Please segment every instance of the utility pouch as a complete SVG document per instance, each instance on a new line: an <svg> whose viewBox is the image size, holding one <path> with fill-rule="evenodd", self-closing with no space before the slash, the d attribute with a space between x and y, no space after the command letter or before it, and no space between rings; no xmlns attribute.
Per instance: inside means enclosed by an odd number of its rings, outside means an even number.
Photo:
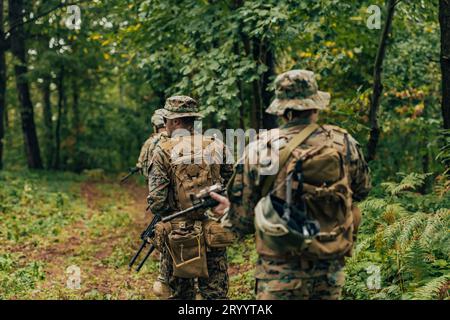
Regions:
<svg viewBox="0 0 450 320"><path fill-rule="evenodd" d="M175 277L186 278L208 278L208 274L206 254L206 249L201 221L196 221L193 227L185 229L174 229L169 233L167 247L173 262L173 274Z"/></svg>
<svg viewBox="0 0 450 320"><path fill-rule="evenodd" d="M219 223L213 220L207 220L203 223L203 227L205 236L206 245L211 248L225 248L233 244L234 240L236 239L235 234L231 231L225 228Z"/></svg>

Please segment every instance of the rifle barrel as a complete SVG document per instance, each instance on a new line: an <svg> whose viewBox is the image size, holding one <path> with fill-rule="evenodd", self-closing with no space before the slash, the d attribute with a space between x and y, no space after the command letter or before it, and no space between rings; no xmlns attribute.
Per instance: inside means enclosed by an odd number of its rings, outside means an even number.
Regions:
<svg viewBox="0 0 450 320"><path fill-rule="evenodd" d="M131 268L144 248L146 244L146 243L147 242L143 241L139 249L133 257L129 264L129 268Z"/></svg>
<svg viewBox="0 0 450 320"><path fill-rule="evenodd" d="M135 167L130 169L128 174L121 179L120 182L121 184L125 182L128 178L140 170L139 168Z"/></svg>
<svg viewBox="0 0 450 320"><path fill-rule="evenodd" d="M152 244L148 251L146 255L142 261L140 263L136 269L136 272L139 272L142 267L152 252L153 252L155 248L154 244L153 246Z"/></svg>
<svg viewBox="0 0 450 320"><path fill-rule="evenodd" d="M204 204L202 203L195 205L194 206L178 212L171 215L165 217L160 221L165 222L166 222L171 220L177 217L198 209L202 208Z"/></svg>

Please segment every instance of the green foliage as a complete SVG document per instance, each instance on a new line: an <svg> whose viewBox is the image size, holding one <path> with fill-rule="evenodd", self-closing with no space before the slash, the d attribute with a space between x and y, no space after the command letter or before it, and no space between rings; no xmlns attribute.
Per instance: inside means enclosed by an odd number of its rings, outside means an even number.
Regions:
<svg viewBox="0 0 450 320"><path fill-rule="evenodd" d="M232 246L227 249L227 254L229 266L230 281L229 298L245 300L250 299L255 299L254 289L255 287L254 268L257 259L257 255L254 244L253 236L248 236L242 241L238 241Z"/></svg>
<svg viewBox="0 0 450 320"><path fill-rule="evenodd" d="M131 193L108 181L108 176L102 176L101 181L93 182L82 176L66 173L22 172L1 172L0 177L0 245L3 249L0 258L0 299L117 299L128 298L141 299L153 297L150 287L158 271L158 262L150 259L139 275L128 271L129 256L135 249L140 227L132 221L133 214L137 214ZM81 271L81 289L76 290L65 287L69 276L65 270L72 265L78 266ZM94 173L88 172L89 177Z"/></svg>
<svg viewBox="0 0 450 320"><path fill-rule="evenodd" d="M45 264L39 261L32 261L23 266L23 260L27 258L21 254L8 254L0 254L0 299L9 299L21 296L27 292L35 289L36 283L45 279L45 274L44 270Z"/></svg>
<svg viewBox="0 0 450 320"><path fill-rule="evenodd" d="M369 134L368 112L372 88L372 72L380 31L366 28L367 8L371 4L384 5L384 0L335 0L301 1L282 0L250 1L145 0L138 1L109 0L81 2L82 24L78 31L64 27L65 9L56 10L32 23L25 23L28 73L39 141L49 167L54 166L56 125L60 121L61 148L59 169L84 173L80 175L57 172L26 172L19 103L14 81L8 80L6 93L7 111L4 163L8 171L0 173L0 245L7 253L0 255L0 298L105 299L125 298L140 299L151 297L149 286L159 267L157 261L149 261L138 276L124 272L139 229L128 213L135 205L129 194L110 182L108 174L134 165L141 145L151 131L150 116L172 94L187 94L197 99L205 116L203 128L255 127L256 112L262 112L274 95L273 80L276 74L294 68L310 69L316 73L320 89L332 93L331 109L321 112L320 121L344 127L360 142L363 150ZM374 187L370 198L359 204L364 214L355 255L348 259L345 299L448 299L450 242L449 235L449 191L450 133L441 130L439 62L438 1L418 0L398 3L383 73L384 88L379 120L382 129L376 159L370 163ZM231 288L230 298L253 299L253 269L257 256L251 238L229 248ZM82 265L88 275L86 289L76 293L65 288L64 270L70 264ZM367 290L368 271L373 265L381 267L381 289ZM57 0L30 2L26 14L44 12L61 3ZM45 89L50 95L50 125L45 120ZM7 55L7 74L13 74L11 56ZM26 261L20 253L29 250ZM116 283L111 290L106 283ZM398 175L401 181L391 182Z"/></svg>
<svg viewBox="0 0 450 320"><path fill-rule="evenodd" d="M3 186L0 190L0 210L3 214L0 217L0 238L15 241L21 241L33 239L40 236L47 236L47 242L60 235L62 228L71 222L77 214L82 216L84 212L84 208L74 199L72 192L71 183L65 183L65 180L70 179L76 175L68 174L38 174L26 175L18 173L1 173L0 180ZM44 190L41 185L47 185Z"/></svg>
<svg viewBox="0 0 450 320"><path fill-rule="evenodd" d="M29 77L32 84L32 97L36 107L36 121L42 149L51 151L55 141L47 141L44 120L44 83L50 81L51 125L54 139L60 93L59 76L64 69L61 129L61 169L77 171L100 168L106 171L119 171L135 163L140 146L150 132L150 116L155 109L162 107L166 98L174 94L187 94L196 98L205 114L204 127L229 128L254 126L254 106L259 98L263 99L260 112L266 107L273 96L272 80L276 74L292 68L307 68L316 72L320 88L332 94L332 107L321 115L321 121L346 127L364 146L368 136L368 112L372 83L372 71L380 30L369 30L366 26L368 5L384 5L384 1L289 1L173 1L146 0L137 2L115 0L81 3L82 23L80 30L70 30L61 23L67 16L63 8L24 26L30 34L40 36L27 38ZM439 129L441 125L439 74L439 38L436 1L399 2L383 75L385 89L380 112L381 135L377 158L371 165L376 185L399 172L441 172L448 141ZM10 169L24 166L17 97L13 83L8 82L7 96L10 124L6 131L5 165ZM35 4L26 10L43 12L60 3L54 0ZM257 93L254 87L260 85L266 86ZM268 52L273 55L273 61L266 60Z"/></svg>
<svg viewBox="0 0 450 320"><path fill-rule="evenodd" d="M363 214L363 223L360 230L359 241L353 257L347 260L346 270L347 280L345 287L345 299L445 299L449 297L448 284L448 276L450 269L449 249L450 237L448 231L450 227L450 206L448 193L441 195L433 193L423 195L416 192L423 184L427 175L413 173L406 175L402 175L402 181L383 183L384 193L379 197L370 198L360 204ZM367 285L368 275L367 268L372 265L380 267L381 288L368 290Z"/></svg>

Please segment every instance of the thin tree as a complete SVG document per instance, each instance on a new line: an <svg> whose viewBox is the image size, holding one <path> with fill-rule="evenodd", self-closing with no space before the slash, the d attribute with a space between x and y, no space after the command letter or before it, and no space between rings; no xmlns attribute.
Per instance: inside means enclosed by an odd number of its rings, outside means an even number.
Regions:
<svg viewBox="0 0 450 320"><path fill-rule="evenodd" d="M55 131L55 155L53 168L56 170L60 169L61 159L60 160L61 146L61 131L62 119L64 114L63 112L64 104L66 99L65 95L64 78L64 65L61 65L59 73L57 82L58 98L57 119Z"/></svg>
<svg viewBox="0 0 450 320"><path fill-rule="evenodd" d="M396 5L398 4L398 0L387 0L386 8L387 14L384 26L380 39L375 61L373 77L374 77L373 90L370 107L369 114L370 128L371 126L370 136L368 146L368 162L375 158L380 133L380 129L378 121L378 114L383 90L382 77L384 61L392 25Z"/></svg>
<svg viewBox="0 0 450 320"><path fill-rule="evenodd" d="M54 162L54 139L52 117L51 92L51 78L50 74L43 76L43 83L41 87L43 99L43 116L45 132L45 140L46 168L51 169Z"/></svg>
<svg viewBox="0 0 450 320"><path fill-rule="evenodd" d="M20 111L24 141L27 159L28 167L34 169L42 169L42 163L38 140L34 118L33 104L31 100L30 89L29 83L27 78L28 70L27 65L25 41L26 37L24 28L20 23L24 9L23 0L9 0L9 20L11 26L16 26L10 35L11 47L11 51L16 59L16 63L14 65L14 69L16 81L16 85L20 103Z"/></svg>
<svg viewBox="0 0 450 320"><path fill-rule="evenodd" d="M6 69L5 52L7 49L7 45L4 31L3 22L4 1L0 0L0 171L3 167L3 141L5 133L4 118L6 114L5 110L6 98L5 100L6 86Z"/></svg>
<svg viewBox="0 0 450 320"><path fill-rule="evenodd" d="M444 129L450 129L450 0L439 0L439 17L441 32L441 60L442 82L442 109L443 123Z"/></svg>

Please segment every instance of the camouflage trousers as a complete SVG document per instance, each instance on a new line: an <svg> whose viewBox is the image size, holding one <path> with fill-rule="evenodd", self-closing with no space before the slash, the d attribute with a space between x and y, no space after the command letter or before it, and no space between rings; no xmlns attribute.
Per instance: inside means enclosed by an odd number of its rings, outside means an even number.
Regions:
<svg viewBox="0 0 450 320"><path fill-rule="evenodd" d="M227 268L227 262L226 249L208 249L206 256L207 256L207 265L209 277L207 278L198 278L197 281L199 292L202 298L206 300L225 299L227 298L229 283ZM195 279L191 279L181 278L173 276L173 272L172 259L166 247L161 254L160 276L166 280L172 292L169 298L170 299L195 300L196 296Z"/></svg>
<svg viewBox="0 0 450 320"><path fill-rule="evenodd" d="M168 285L169 281L169 266L171 259L170 255L167 250L163 250L160 254L160 262L159 275L157 280L163 283Z"/></svg>
<svg viewBox="0 0 450 320"><path fill-rule="evenodd" d="M264 259L259 257L256 268L256 299L261 300L340 300L342 288L344 283L343 263L339 261L325 261L321 262L307 263L300 261L284 261L280 260Z"/></svg>

